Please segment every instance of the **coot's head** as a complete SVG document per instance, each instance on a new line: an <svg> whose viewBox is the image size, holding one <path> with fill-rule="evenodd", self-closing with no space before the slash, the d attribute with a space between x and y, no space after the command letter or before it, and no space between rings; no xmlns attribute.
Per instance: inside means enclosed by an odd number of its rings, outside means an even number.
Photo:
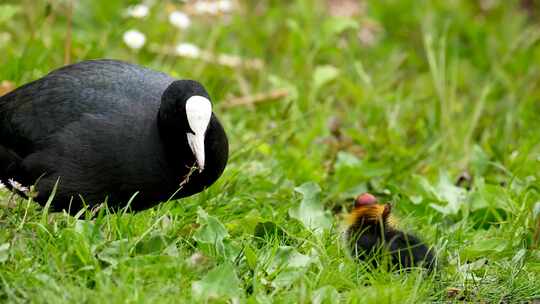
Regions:
<svg viewBox="0 0 540 304"><path fill-rule="evenodd" d="M186 140L195 157L198 166L199 172L203 171L205 166L205 137L212 115L212 106L209 95L201 84L196 81L190 80L177 80L170 84L163 94L160 108L158 121L161 131L166 133L168 137L174 136L179 140Z"/></svg>

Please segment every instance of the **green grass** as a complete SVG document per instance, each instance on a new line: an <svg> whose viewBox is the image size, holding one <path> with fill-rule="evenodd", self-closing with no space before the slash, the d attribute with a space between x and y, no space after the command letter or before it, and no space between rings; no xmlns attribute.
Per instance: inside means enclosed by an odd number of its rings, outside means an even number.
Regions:
<svg viewBox="0 0 540 304"><path fill-rule="evenodd" d="M455 301L520 303L540 298L540 253L537 240L540 200L540 25L537 15L530 15L515 1L436 1L398 0L370 1L366 9L351 19L329 16L323 1L246 1L230 15L219 17L193 17L190 29L181 32L168 24L167 10L174 4L157 0L146 19L123 18L126 3L116 0L78 1L73 17L71 61L106 57L131 61L184 78L201 80L213 97L215 109L226 128L231 146L231 160L222 178L204 193L136 214L99 214L93 221L88 213L76 218L61 214L51 214L36 204L0 191L0 302L22 302L227 302L231 299L251 303L334 303L409 303ZM437 248L439 266L430 276L420 272L401 273L386 269L373 270L351 259L342 241L342 213L348 211L353 195L367 190L392 203L401 228L418 235ZM0 64L0 78L21 85L63 65L67 24L66 1L24 1L0 7ZM192 42L207 50L263 60L264 69L233 69L213 63L153 53L151 45L172 46L181 41ZM288 89L288 98L253 106L228 108L223 105L232 97L276 90ZM134 27L147 35L147 45L137 53L130 50L122 43L123 32ZM470 190L454 186L462 172L471 174ZM342 138L333 137L328 124L331 119L340 121ZM374 40L359 39L358 32L367 26ZM311 204L315 213L296 212L300 204ZM256 225L265 222L273 228L266 237ZM450 287L459 289L457 296L448 295ZM317 216L312 226L303 224Z"/></svg>

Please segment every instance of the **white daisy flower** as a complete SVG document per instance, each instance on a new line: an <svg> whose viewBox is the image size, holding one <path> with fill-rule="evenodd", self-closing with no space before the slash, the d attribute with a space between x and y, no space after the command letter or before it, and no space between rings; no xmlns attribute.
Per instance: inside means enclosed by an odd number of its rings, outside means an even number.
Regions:
<svg viewBox="0 0 540 304"><path fill-rule="evenodd" d="M149 8L147 5L143 4L136 4L138 5L134 5L127 8L126 13L127 16L135 18L139 18L139 19L143 18L147 16L149 12Z"/></svg>
<svg viewBox="0 0 540 304"><path fill-rule="evenodd" d="M210 14L214 15L219 13L220 8L217 2L203 1L198 1L197 3L196 1L194 8L197 13L202 14Z"/></svg>
<svg viewBox="0 0 540 304"><path fill-rule="evenodd" d="M123 40L128 47L132 49L137 50L143 47L146 41L146 38L144 34L136 30L129 30L125 32L123 36Z"/></svg>
<svg viewBox="0 0 540 304"><path fill-rule="evenodd" d="M181 56L192 58L196 58L200 56L201 53L199 47L193 44L189 43L181 43L176 46L176 53Z"/></svg>
<svg viewBox="0 0 540 304"><path fill-rule="evenodd" d="M188 15L180 11L173 11L169 16L169 22L174 26L180 29L184 29L188 28L191 24L191 21Z"/></svg>
<svg viewBox="0 0 540 304"><path fill-rule="evenodd" d="M217 5L220 11L226 13L232 11L233 7L232 1L228 0L221 0L217 2Z"/></svg>
<svg viewBox="0 0 540 304"><path fill-rule="evenodd" d="M29 189L18 182L12 179L8 179L8 183L15 189L22 192L28 192Z"/></svg>
<svg viewBox="0 0 540 304"><path fill-rule="evenodd" d="M205 14L216 15L220 13L227 13L232 11L233 7L233 2L230 0L219 0L217 1L199 1L194 4L194 9L197 14Z"/></svg>

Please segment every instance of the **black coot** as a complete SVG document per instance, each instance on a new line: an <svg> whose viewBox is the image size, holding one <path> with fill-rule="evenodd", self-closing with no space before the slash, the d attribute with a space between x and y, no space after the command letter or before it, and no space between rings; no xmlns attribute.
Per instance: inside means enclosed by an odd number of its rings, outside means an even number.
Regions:
<svg viewBox="0 0 540 304"><path fill-rule="evenodd" d="M221 124L213 113L209 95L199 82L188 80L177 80L165 74L136 65L114 60L91 60L63 67L0 98L0 181L9 186L16 181L27 187L35 183L35 200L44 205L58 180L58 187L52 206L56 210L66 209L73 214L85 205L92 207L106 200L114 210L125 206L131 197L138 192L131 205L132 210L142 210L168 199L179 189L174 198L184 197L200 192L217 180L225 168L228 157L228 140Z"/></svg>

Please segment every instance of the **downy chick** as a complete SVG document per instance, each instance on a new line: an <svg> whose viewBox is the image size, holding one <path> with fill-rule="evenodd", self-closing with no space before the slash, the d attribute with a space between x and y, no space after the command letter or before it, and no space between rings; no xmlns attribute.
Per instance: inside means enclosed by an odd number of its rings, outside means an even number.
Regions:
<svg viewBox="0 0 540 304"><path fill-rule="evenodd" d="M401 269L415 267L423 267L431 270L434 266L435 260L433 249L428 248L423 242L414 236L396 229L393 224L390 204L378 204L376 198L372 195L368 193L364 193L356 198L354 208L347 217L348 225L346 232L346 239L350 247L353 257L363 261L372 261L373 266L379 266L381 260L374 255L380 253L386 254L391 265Z"/></svg>

